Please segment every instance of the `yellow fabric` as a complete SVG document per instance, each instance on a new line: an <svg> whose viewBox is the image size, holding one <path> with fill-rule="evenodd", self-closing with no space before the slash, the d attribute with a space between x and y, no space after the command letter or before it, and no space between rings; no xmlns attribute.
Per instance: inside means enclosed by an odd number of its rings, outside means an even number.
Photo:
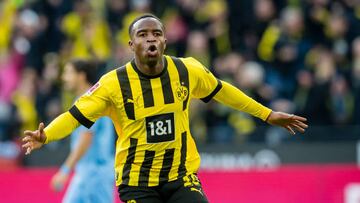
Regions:
<svg viewBox="0 0 360 203"><path fill-rule="evenodd" d="M128 29L127 29L133 21L136 18L141 15L143 14L141 13L136 11L132 11L125 15L122 21L123 27L124 28L117 32L116 37L116 41L120 44L124 46L127 46L130 39L130 37L128 33Z"/></svg>
<svg viewBox="0 0 360 203"><path fill-rule="evenodd" d="M245 94L240 90L230 84L226 82L222 81L223 86L221 90L214 96L214 99L219 102L226 105L238 110L248 113L265 121L270 114L272 110L262 105L251 98Z"/></svg>
<svg viewBox="0 0 360 203"><path fill-rule="evenodd" d="M33 100L17 92L16 91L13 98L13 102L17 108L18 113L21 119L21 129L19 129L23 132L24 130L31 129L36 129L37 127L37 112L35 108L35 104Z"/></svg>
<svg viewBox="0 0 360 203"><path fill-rule="evenodd" d="M1 11L0 12L0 34L1 32L0 39L0 53L3 53L7 51L9 46L11 36L13 28L14 20L17 18L15 18L17 6L14 1L4 1L2 6L0 6Z"/></svg>
<svg viewBox="0 0 360 203"><path fill-rule="evenodd" d="M95 17L90 20L82 20L80 16L73 12L65 16L62 22L62 29L67 36L71 39L73 43L72 52L72 57L77 58L83 58L87 59L95 57L99 59L104 60L110 57L110 53L111 49L110 44L110 32L108 27L106 23L100 18Z"/></svg>
<svg viewBox="0 0 360 203"><path fill-rule="evenodd" d="M270 25L265 31L261 39L257 49L259 57L263 60L268 62L274 60L275 54L274 49L277 42L280 36L280 28L275 25Z"/></svg>
<svg viewBox="0 0 360 203"><path fill-rule="evenodd" d="M80 125L80 124L69 112L65 112L52 121L44 130L46 137L45 144L46 144L50 142L62 139L67 136L70 135L72 131Z"/></svg>
<svg viewBox="0 0 360 203"><path fill-rule="evenodd" d="M218 83L218 82L214 75L204 66L198 61L191 57L183 59L183 60L186 64L190 64L194 68L189 69L189 75L193 75L198 77L191 77L190 84L194 84L193 85L190 92L192 94L193 98L196 98L200 99L205 97L209 95L216 87Z"/></svg>

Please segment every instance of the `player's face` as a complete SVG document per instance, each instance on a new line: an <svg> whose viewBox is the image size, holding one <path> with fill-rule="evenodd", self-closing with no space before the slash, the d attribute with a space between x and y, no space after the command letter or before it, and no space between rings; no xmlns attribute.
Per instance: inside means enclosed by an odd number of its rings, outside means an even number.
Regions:
<svg viewBox="0 0 360 203"><path fill-rule="evenodd" d="M134 24L133 30L131 35L131 39L129 42L130 47L134 51L135 55L140 62L145 64L152 65L156 65L162 58L166 45L166 39L164 35L164 31L161 24L158 20L148 17L150 18L145 18L138 21Z"/></svg>
<svg viewBox="0 0 360 203"><path fill-rule="evenodd" d="M65 65L63 75L62 73L62 78L64 86L65 89L69 91L75 91L78 83L77 84L79 77L78 79L78 74L72 64L69 63Z"/></svg>

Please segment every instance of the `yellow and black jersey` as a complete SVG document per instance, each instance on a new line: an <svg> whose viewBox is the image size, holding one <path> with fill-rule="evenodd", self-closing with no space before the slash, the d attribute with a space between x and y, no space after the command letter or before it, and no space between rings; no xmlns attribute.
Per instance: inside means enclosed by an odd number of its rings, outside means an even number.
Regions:
<svg viewBox="0 0 360 203"><path fill-rule="evenodd" d="M69 111L79 122L85 126L90 127L100 116L108 116L112 119L118 135L116 150L115 167L117 185L123 184L133 186L156 186L163 182L172 181L190 174L196 173L200 165L200 158L189 128L188 106L191 98L199 98L206 102L210 100L222 88L222 83L213 76L203 65L193 58L179 58L164 56L164 69L159 75L151 76L144 75L136 66L134 60L121 67L106 74L85 94L80 98Z"/></svg>

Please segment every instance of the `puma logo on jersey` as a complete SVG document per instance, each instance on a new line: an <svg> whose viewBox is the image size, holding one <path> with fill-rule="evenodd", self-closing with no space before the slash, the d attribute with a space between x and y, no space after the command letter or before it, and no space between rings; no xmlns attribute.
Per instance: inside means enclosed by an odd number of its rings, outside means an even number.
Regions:
<svg viewBox="0 0 360 203"><path fill-rule="evenodd" d="M202 196L203 194L201 190L202 189L192 188L194 187L190 188L191 191L195 191L200 193Z"/></svg>

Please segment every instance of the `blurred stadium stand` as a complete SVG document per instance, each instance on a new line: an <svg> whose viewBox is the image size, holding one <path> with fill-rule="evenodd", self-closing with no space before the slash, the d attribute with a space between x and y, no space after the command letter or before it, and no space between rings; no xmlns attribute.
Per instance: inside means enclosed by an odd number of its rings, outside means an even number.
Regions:
<svg viewBox="0 0 360 203"><path fill-rule="evenodd" d="M242 0L61 0L0 0L0 176L8 174L13 170L24 170L28 167L58 166L68 153L68 140L53 143L27 157L22 156L20 139L24 129L36 129L39 121L47 123L71 106L74 96L62 90L60 77L64 63L73 58L86 58L97 59L100 67L99 75L122 65L133 57L128 47L128 25L138 15L145 12L154 13L162 19L167 31L168 44L166 54L180 56L191 56L197 58L218 77L235 85L260 102L274 109L298 114L308 118L309 130L303 135L299 134L292 136L282 129L271 127L250 116L215 103L205 104L194 100L191 106L191 128L203 157L202 170L228 170L244 172L261 167L279 167L295 164L334 164L339 167L355 167L360 155L357 143L360 138L360 4L358 0L256 0L252 1ZM345 181L334 194L342 196L313 202L345 202ZM360 173L356 170L354 177L346 180L360 182ZM360 193L359 187L353 186L348 191L355 191ZM293 202L312 202L302 199ZM5 184L0 178L0 189ZM285 199L276 202L289 202Z"/></svg>

